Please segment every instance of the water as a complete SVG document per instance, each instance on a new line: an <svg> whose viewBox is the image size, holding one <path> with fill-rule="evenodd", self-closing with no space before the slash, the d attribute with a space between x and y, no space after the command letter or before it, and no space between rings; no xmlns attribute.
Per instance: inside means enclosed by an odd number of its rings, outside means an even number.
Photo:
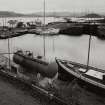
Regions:
<svg viewBox="0 0 105 105"><path fill-rule="evenodd" d="M62 35L58 35L56 36L46 36L45 38L46 44L45 42L46 55L46 59L50 62L54 61L55 57L66 60L71 60L77 62L79 62L85 64L87 63L88 48L88 44L89 36L87 35L78 36L78 37ZM18 37L12 38L9 40L10 44L10 49L12 54L14 52L18 49L29 50L33 52L35 56L36 55L42 55L43 57L43 36L39 36L34 34L28 34ZM99 40L98 38L94 37L92 37L91 47L90 58L90 65L98 68L105 69L105 41ZM4 52L7 53L8 51L8 40L0 40L0 52Z"/></svg>
<svg viewBox="0 0 105 105"><path fill-rule="evenodd" d="M55 57L56 57L67 60L71 60L77 62L79 62L85 64L87 63L88 44L89 36L87 35L80 36L76 37L63 35L58 35L56 36L52 36L46 37L46 47L45 45L46 51L46 58L49 62L54 61ZM34 34L28 34L26 35L17 37L10 39L10 47L11 53L17 50L18 49L29 50L33 52L35 56L36 55L44 55L43 52L43 36L38 36ZM98 68L105 69L105 41L100 40L95 37L92 37L91 49L90 56L90 65ZM38 19L42 21L43 23L43 17L34 17L30 18L30 17L25 18L20 17L18 17L13 18L0 18L0 25L9 25L8 22L8 20L14 19L15 20L26 22L30 21L34 21ZM0 52L3 52L7 53L8 51L8 40L0 40ZM46 19L46 24L50 22L57 21L62 21L62 18L49 17L47 18Z"/></svg>

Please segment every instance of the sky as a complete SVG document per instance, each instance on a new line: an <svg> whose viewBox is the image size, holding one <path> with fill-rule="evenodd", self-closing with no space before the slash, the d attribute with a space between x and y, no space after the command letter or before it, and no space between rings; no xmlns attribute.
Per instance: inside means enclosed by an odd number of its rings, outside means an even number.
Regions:
<svg viewBox="0 0 105 105"><path fill-rule="evenodd" d="M104 12L105 10L105 0L45 0L46 5L46 11L52 11L50 12L61 11L76 12ZM0 0L0 11L12 11L20 13L32 13L36 12L43 11L43 2L44 0Z"/></svg>

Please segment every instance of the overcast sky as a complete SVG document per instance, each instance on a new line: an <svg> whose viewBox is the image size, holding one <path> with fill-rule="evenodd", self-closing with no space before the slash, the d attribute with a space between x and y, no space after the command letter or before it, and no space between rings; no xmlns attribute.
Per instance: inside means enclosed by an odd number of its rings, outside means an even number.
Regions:
<svg viewBox="0 0 105 105"><path fill-rule="evenodd" d="M62 11L77 12L103 12L105 11L105 0L46 0L44 1L46 1L46 11ZM0 0L0 11L12 11L24 13L31 13L39 11L42 11L43 9L43 2L44 0L6 0Z"/></svg>

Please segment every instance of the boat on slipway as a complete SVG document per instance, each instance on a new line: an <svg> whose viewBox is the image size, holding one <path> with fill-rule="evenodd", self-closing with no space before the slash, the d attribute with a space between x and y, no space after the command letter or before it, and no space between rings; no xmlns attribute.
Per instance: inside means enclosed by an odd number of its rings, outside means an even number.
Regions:
<svg viewBox="0 0 105 105"><path fill-rule="evenodd" d="M77 79L78 82L83 85L88 86L89 89L93 91L94 90L96 92L103 93L105 96L105 70L95 68L95 67L88 66L88 70L87 67L87 65L82 64L70 61L58 59L56 57L56 61L59 67L59 71L58 69L59 74L59 78L67 80L72 79L70 80Z"/></svg>
<svg viewBox="0 0 105 105"><path fill-rule="evenodd" d="M20 65L25 68L30 69L30 72L35 71L36 73L40 73L45 77L53 78L56 74L57 72L57 64L55 62L49 63L42 58L44 57L40 56L35 57L32 55L34 54L29 51L20 51L22 50L16 52L16 54L15 52L13 56L13 60L16 64Z"/></svg>
<svg viewBox="0 0 105 105"><path fill-rule="evenodd" d="M11 61L6 57L0 57L0 75L4 77L8 78L14 81L19 81L19 82L24 84L27 85L33 89L33 94L35 90L37 92L41 95L45 97L52 103L54 102L55 104L53 105L69 105L58 95L60 95L57 91L55 85L54 86L53 81L57 80L58 76L58 66L56 62L48 63L42 60L41 57L36 58L31 56L33 55L29 52L24 53L21 51L17 51L17 52L13 54L13 60ZM56 85L58 85L57 83Z"/></svg>

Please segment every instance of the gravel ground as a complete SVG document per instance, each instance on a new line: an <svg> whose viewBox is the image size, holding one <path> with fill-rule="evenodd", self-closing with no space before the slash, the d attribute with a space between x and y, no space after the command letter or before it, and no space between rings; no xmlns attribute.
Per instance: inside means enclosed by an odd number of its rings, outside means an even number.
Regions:
<svg viewBox="0 0 105 105"><path fill-rule="evenodd" d="M53 101L49 101L48 98L43 95L39 94L34 90L34 93L32 89L24 84L19 82L20 81L14 81L5 77L1 76L0 77L0 105L59 105Z"/></svg>
<svg viewBox="0 0 105 105"><path fill-rule="evenodd" d="M14 81L5 77L1 76L0 77L0 105L58 105L55 103L50 101L42 95L41 95L34 91L34 93L30 87L26 86L18 81ZM60 89L60 93L62 90L62 95L67 103L69 104L67 105L105 105L105 99L104 97L100 97L79 87L78 85L74 83L70 83L70 85L66 86L68 85L63 86L61 90ZM61 82L60 84L58 83L61 88L61 84L62 86Z"/></svg>
<svg viewBox="0 0 105 105"><path fill-rule="evenodd" d="M26 84L21 83L18 81L14 81L8 78L4 77L0 75L0 105L60 105L62 104L58 104L54 102L48 100L44 95L38 94L39 93L34 90L34 92L30 87L25 85ZM80 87L75 81L73 82L67 83L60 81L55 81L54 85L58 91L59 94L60 92L60 96L69 104L67 105L105 105L105 97L101 97L95 94L90 92L85 89ZM2 58L0 61L1 62L4 64L6 63L1 61L3 60L4 61Z"/></svg>
<svg viewBox="0 0 105 105"><path fill-rule="evenodd" d="M31 96L27 93L26 93L20 89L17 88L12 85L12 84L5 80L0 77L0 105L41 105L38 100L37 100L33 97Z"/></svg>

